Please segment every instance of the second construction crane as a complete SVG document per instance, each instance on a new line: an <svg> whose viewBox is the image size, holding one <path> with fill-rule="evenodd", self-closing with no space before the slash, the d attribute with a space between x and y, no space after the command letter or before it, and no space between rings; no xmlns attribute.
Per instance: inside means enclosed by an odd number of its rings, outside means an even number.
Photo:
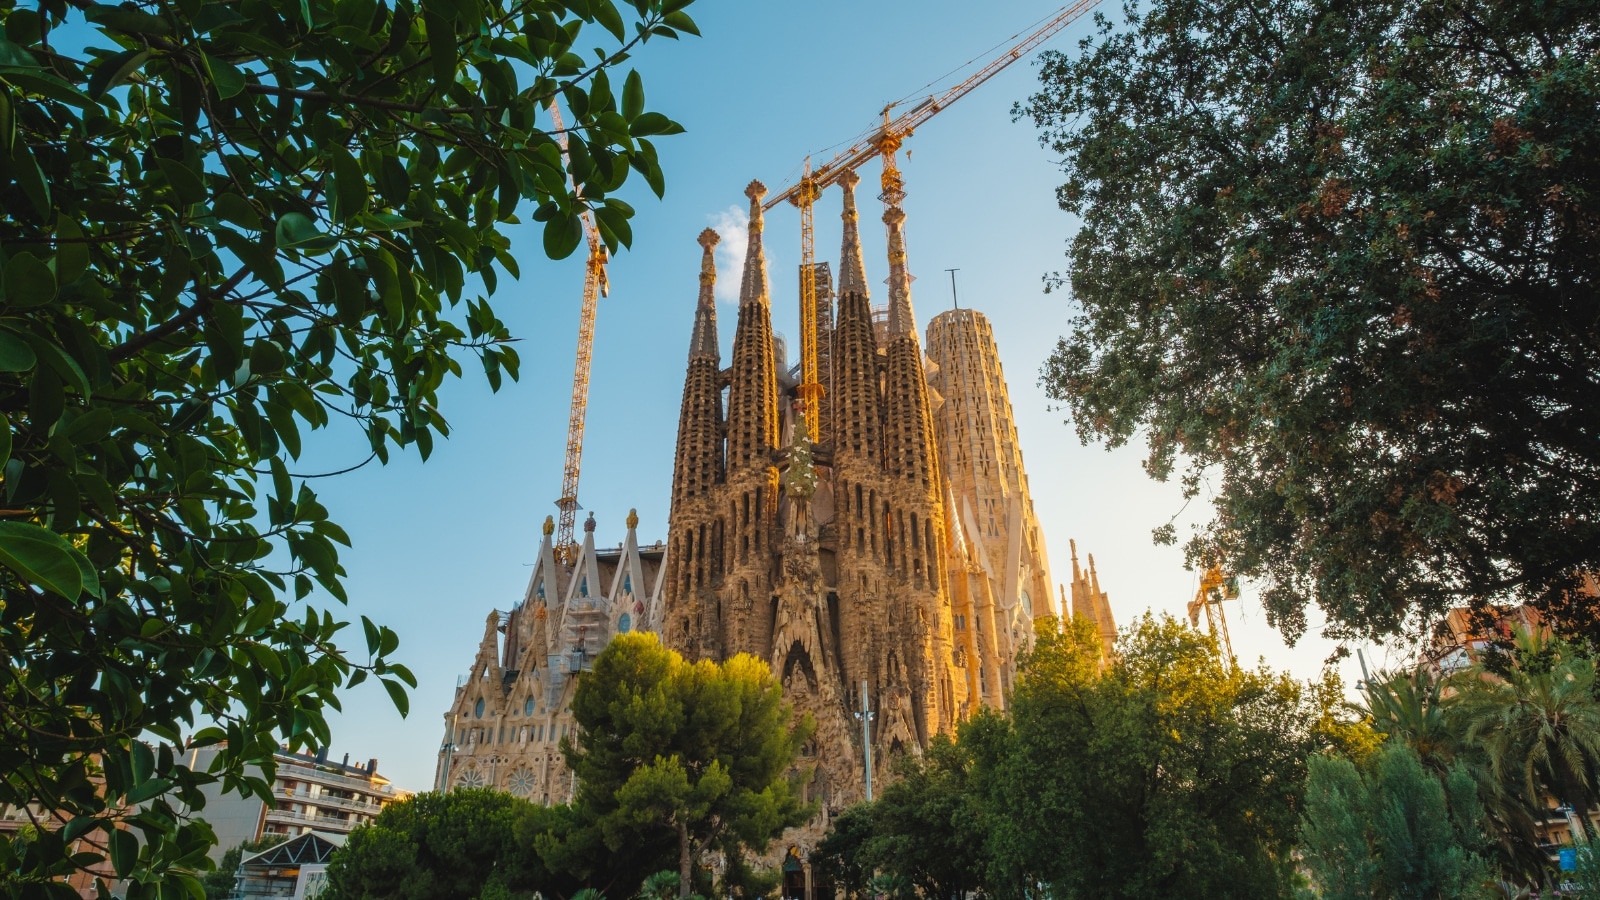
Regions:
<svg viewBox="0 0 1600 900"><path fill-rule="evenodd" d="M1205 616L1209 633L1216 641L1230 663L1235 659L1222 602L1239 598L1238 578L1224 574L1220 567L1213 565L1206 569L1201 576L1200 584L1195 596L1189 603L1187 610L1192 626L1198 628L1201 614Z"/></svg>
<svg viewBox="0 0 1600 900"><path fill-rule="evenodd" d="M556 503L559 513L553 547L559 562L569 565L575 561L574 536L576 513L579 508L578 493L596 312L599 297L608 295L607 250L600 238L592 213L585 209L581 215L588 253L570 406L562 492ZM557 104L553 100L549 106L555 131L565 154L567 140Z"/></svg>

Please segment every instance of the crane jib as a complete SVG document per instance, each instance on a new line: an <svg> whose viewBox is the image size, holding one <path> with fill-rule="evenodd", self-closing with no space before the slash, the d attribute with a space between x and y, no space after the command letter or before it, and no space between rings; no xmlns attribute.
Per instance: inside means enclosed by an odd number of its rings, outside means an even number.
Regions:
<svg viewBox="0 0 1600 900"><path fill-rule="evenodd" d="M1062 8L1045 23L966 79L939 96L928 98L896 119L887 122L869 137L839 153L829 162L810 173L809 180L819 189L829 186L846 170L852 170L881 155L886 144L896 146L923 123L1019 59L1099 4L1099 0L1079 0ZM801 184L795 183L769 196L762 209L769 210L781 202L794 202ZM884 113L886 117L891 107L886 107Z"/></svg>

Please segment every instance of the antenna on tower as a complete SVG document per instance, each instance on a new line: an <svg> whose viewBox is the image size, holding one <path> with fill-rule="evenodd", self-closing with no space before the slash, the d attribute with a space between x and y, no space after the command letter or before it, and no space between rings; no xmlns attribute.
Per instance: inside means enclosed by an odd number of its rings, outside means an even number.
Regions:
<svg viewBox="0 0 1600 900"><path fill-rule="evenodd" d="M956 286L956 278L955 273L961 270L958 268L951 268L944 270L951 273L953 307L959 311L959 303Z"/></svg>

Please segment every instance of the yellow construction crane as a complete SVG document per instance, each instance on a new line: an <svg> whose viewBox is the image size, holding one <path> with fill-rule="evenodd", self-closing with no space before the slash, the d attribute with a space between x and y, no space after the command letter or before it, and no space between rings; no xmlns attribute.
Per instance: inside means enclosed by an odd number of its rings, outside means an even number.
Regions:
<svg viewBox="0 0 1600 900"><path fill-rule="evenodd" d="M823 390L818 380L817 315L813 221L813 205L824 189L836 181L844 172L854 170L875 157L882 157L881 199L888 207L898 207L905 196L897 159L898 150L915 129L1041 44L1098 4L1099 0L1080 0L1065 7L1001 55L988 62L974 74L938 96L928 96L904 114L890 118L898 103L883 107L883 125L867 137L836 155L833 159L813 172L808 156L800 180L772 196L762 207L769 210L784 200L799 207L801 223L801 381L799 389L808 422L814 431L819 427L819 401Z"/></svg>
<svg viewBox="0 0 1600 900"><path fill-rule="evenodd" d="M569 422L561 497L556 502L559 512L558 526L554 538L554 552L561 563L571 565L575 559L574 529L576 512L579 508L578 492L595 321L598 297L608 296L607 250L600 238L591 212L585 209L581 216L588 252L569 414ZM555 131L565 156L567 148L567 139L557 104L553 100L549 106Z"/></svg>
<svg viewBox="0 0 1600 900"><path fill-rule="evenodd" d="M1226 600L1239 599L1238 578L1224 574L1220 567L1214 565L1204 570L1195 598L1188 603L1188 614L1193 627L1198 628L1200 615L1203 609L1210 635L1216 639L1230 662L1235 659L1222 604Z"/></svg>

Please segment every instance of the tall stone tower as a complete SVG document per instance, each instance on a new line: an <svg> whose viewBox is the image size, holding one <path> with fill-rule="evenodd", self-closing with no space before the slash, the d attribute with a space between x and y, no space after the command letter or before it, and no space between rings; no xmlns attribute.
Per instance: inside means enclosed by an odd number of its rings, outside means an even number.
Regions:
<svg viewBox="0 0 1600 900"><path fill-rule="evenodd" d="M970 711L964 660L958 658L946 563L950 538L934 417L935 395L929 390L912 307L899 210L885 216L890 239L890 323L880 348L860 243L852 177L845 181L844 238L837 285L821 335L826 345L824 422L806 423L776 362L763 246L762 185L751 183L749 239L730 366L720 369L712 295L715 235L704 234L700 293L685 380L664 583L662 632L667 644L694 658L724 658L744 651L768 660L795 706L817 721L815 779L808 793L833 811L863 797L863 758L856 712L864 699L875 713L870 738L886 772L893 755L916 752Z"/></svg>
<svg viewBox="0 0 1600 900"><path fill-rule="evenodd" d="M982 313L968 308L940 312L928 325L928 356L934 368L928 380L944 399L934 419L946 466L946 476L961 535L963 574L970 587L975 615L984 627L993 619L994 632L982 635L996 644L992 651L981 645L975 648L985 663L978 668L981 694L992 704L1010 687L1010 672L1002 665L989 666L991 655L1003 660L1030 645L1034 621L1054 615L1052 582L1045 545L1032 502L1009 397L991 325ZM1001 680L999 686L990 683L991 672Z"/></svg>

